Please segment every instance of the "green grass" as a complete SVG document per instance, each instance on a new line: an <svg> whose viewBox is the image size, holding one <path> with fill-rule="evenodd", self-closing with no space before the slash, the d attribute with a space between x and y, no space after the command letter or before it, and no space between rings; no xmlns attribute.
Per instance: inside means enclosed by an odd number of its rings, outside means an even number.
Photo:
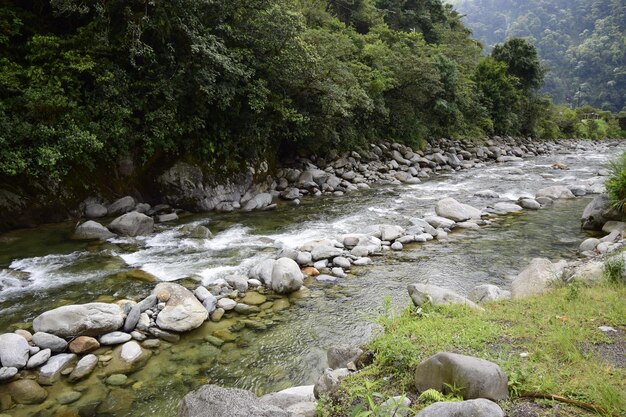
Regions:
<svg viewBox="0 0 626 417"><path fill-rule="evenodd" d="M381 401L392 396L404 394L414 401L413 412L428 404L415 404L419 395L413 387L413 372L421 361L440 351L450 351L479 357L498 363L509 377L511 400L502 406L506 409L525 393L555 394L598 406L608 411L607 415L626 415L626 370L611 363L599 353L598 348L612 344L616 341L600 331L597 326L607 325L626 331L626 286L608 281L594 287L578 286L573 291L571 286L556 288L547 294L522 300L500 302L486 305L486 312L477 312L461 306L446 306L419 313L414 308L407 308L394 314L388 305L385 314L376 320L384 330L365 347L375 355L374 363L344 381L339 391L318 407L318 416L349 416L374 393ZM563 409L572 411L561 415L583 416L593 414L565 405ZM521 352L529 352L527 359L520 356Z"/></svg>

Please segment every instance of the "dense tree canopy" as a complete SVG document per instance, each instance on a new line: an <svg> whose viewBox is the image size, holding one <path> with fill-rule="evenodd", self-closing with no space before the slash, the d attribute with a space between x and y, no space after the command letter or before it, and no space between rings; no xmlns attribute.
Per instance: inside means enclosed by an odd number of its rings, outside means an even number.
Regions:
<svg viewBox="0 0 626 417"><path fill-rule="evenodd" d="M548 92L557 102L568 103L578 106L585 104L611 111L626 110L626 45L624 41L626 32L626 3L621 0L447 0L466 16L463 21L472 29L474 36L485 44L487 51L509 38L520 37L527 39L538 48L539 55L549 70L546 76L544 91Z"/></svg>

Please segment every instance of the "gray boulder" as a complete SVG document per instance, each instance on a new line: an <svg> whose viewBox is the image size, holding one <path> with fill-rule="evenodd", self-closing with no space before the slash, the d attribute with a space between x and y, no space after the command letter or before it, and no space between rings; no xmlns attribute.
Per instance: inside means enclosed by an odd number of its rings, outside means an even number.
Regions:
<svg viewBox="0 0 626 417"><path fill-rule="evenodd" d="M535 258L530 263L523 271L519 273L512 283L511 291L513 300L539 294L544 293L552 284L561 280L566 263L564 260L555 264L549 260L544 258Z"/></svg>
<svg viewBox="0 0 626 417"><path fill-rule="evenodd" d="M295 417L290 413L257 398L252 392L244 390L232 388L225 388L214 385L205 385L187 394L181 401L177 417L199 417L203 416L218 417Z"/></svg>
<svg viewBox="0 0 626 417"><path fill-rule="evenodd" d="M516 204L508 202L500 202L493 205L493 209L498 213L502 214L506 214L523 211L522 207Z"/></svg>
<svg viewBox="0 0 626 417"><path fill-rule="evenodd" d="M466 298L461 296L453 291L436 286L427 284L410 284L407 289L410 296L415 306L420 307L427 303L434 306L449 304L456 304L465 305L473 309L482 310L483 308Z"/></svg>
<svg viewBox="0 0 626 417"><path fill-rule="evenodd" d="M506 413L495 403L486 399L476 399L460 402L437 402L425 408L413 417L504 417Z"/></svg>
<svg viewBox="0 0 626 417"><path fill-rule="evenodd" d="M589 238L585 240L584 240L579 247L579 251L582 252L594 251L600 242L600 240L596 238Z"/></svg>
<svg viewBox="0 0 626 417"><path fill-rule="evenodd" d="M312 385L289 388L281 391L264 395L260 399L262 402L279 408L296 415L299 417L315 417L316 401L314 395L314 386Z"/></svg>
<svg viewBox="0 0 626 417"><path fill-rule="evenodd" d="M99 340L100 345L105 346L116 345L124 343L130 340L133 337L128 333L118 331L105 334L100 337Z"/></svg>
<svg viewBox="0 0 626 417"><path fill-rule="evenodd" d="M386 241L393 241L399 238L404 235L405 231L402 227L395 225L381 225L380 228L381 236L381 240Z"/></svg>
<svg viewBox="0 0 626 417"><path fill-rule="evenodd" d="M0 367L0 382L3 382L8 381L12 379L17 375L18 371L18 369L14 367Z"/></svg>
<svg viewBox="0 0 626 417"><path fill-rule="evenodd" d="M441 392L448 393L450 387L458 387L464 399L486 398L495 401L506 400L508 396L508 381L507 377L498 365L489 361L473 357L452 353L442 352L436 354L425 360L418 366L415 372L415 383L418 391L423 392L429 389L435 389Z"/></svg>
<svg viewBox="0 0 626 417"><path fill-rule="evenodd" d="M524 208L526 209L533 210L538 210L541 208L541 204L537 201L534 199L528 198L524 198L519 201L519 205Z"/></svg>
<svg viewBox="0 0 626 417"><path fill-rule="evenodd" d="M503 290L498 287L494 285L485 284L477 286L470 291L468 298L476 303L481 304L486 302L503 300L504 299L511 299L511 292L509 291Z"/></svg>
<svg viewBox="0 0 626 417"><path fill-rule="evenodd" d="M63 338L78 336L82 335L91 336L96 336L119 329L124 324L124 312L117 304L97 303L88 303L90 304L64 306L45 312L34 319L33 324L33 329L37 332L47 332Z"/></svg>
<svg viewBox="0 0 626 417"><path fill-rule="evenodd" d="M294 260L287 258L281 258L276 260L273 266L271 281L272 290L280 294L287 294L299 290L303 284L303 275L298 265Z"/></svg>
<svg viewBox="0 0 626 417"><path fill-rule="evenodd" d="M74 233L71 239L78 240L83 240L87 241L92 240L106 240L110 238L115 237L115 234L111 232L105 227L99 223L92 220L90 220L83 223L76 228Z"/></svg>
<svg viewBox="0 0 626 417"><path fill-rule="evenodd" d="M51 357L44 366L40 368L38 380L39 384L44 385L52 385L59 380L62 372L66 369L73 366L77 360L77 355L71 353L69 354L61 354Z"/></svg>
<svg viewBox="0 0 626 417"><path fill-rule="evenodd" d="M158 296L167 293L169 297L164 308L158 314L156 321L158 327L165 330L171 330L177 332L185 332L199 327L208 318L208 311L189 290L176 283L165 282L157 285L152 294Z"/></svg>
<svg viewBox="0 0 626 417"><path fill-rule="evenodd" d="M599 194L586 206L581 219L583 228L589 230L601 230L605 224L610 220L620 220L620 216L611 209L611 204L607 194Z"/></svg>
<svg viewBox="0 0 626 417"><path fill-rule="evenodd" d="M482 198L496 199L500 198L499 194L492 190L484 190L474 193L474 196Z"/></svg>
<svg viewBox="0 0 626 417"><path fill-rule="evenodd" d="M536 193L536 197L547 197L553 200L564 199L574 199L575 197L573 193L567 187L563 186L552 186L540 190Z"/></svg>
<svg viewBox="0 0 626 417"><path fill-rule="evenodd" d="M36 332L33 336L33 343L37 346L42 349L49 349L55 353L63 352L67 347L68 343L64 339L52 334L43 332Z"/></svg>
<svg viewBox="0 0 626 417"><path fill-rule="evenodd" d="M446 198L437 202L435 209L437 215L457 222L461 222L472 219L481 219L481 211L469 205L460 203L456 200L452 198Z"/></svg>
<svg viewBox="0 0 626 417"><path fill-rule="evenodd" d="M319 378L314 386L314 395L316 399L318 399L324 396L328 396L337 390L339 386L341 381L345 378L350 375L350 371L345 368L341 368L332 370L330 368L325 370L323 374Z"/></svg>
<svg viewBox="0 0 626 417"><path fill-rule="evenodd" d="M13 367L19 369L24 368L28 362L30 350L29 345L25 338L15 333L8 333L0 335L0 360L1 366L9 368Z"/></svg>
<svg viewBox="0 0 626 417"><path fill-rule="evenodd" d="M106 207L101 204L97 203L91 203L86 205L85 210L85 217L89 219L94 219L103 217L107 215L108 211Z"/></svg>
<svg viewBox="0 0 626 417"><path fill-rule="evenodd" d="M150 295L143 300L136 304L132 306L130 311L128 314L124 323L124 331L128 333L133 331L137 325L139 321L141 314L145 311L157 305L157 299L155 295Z"/></svg>
<svg viewBox="0 0 626 417"><path fill-rule="evenodd" d="M347 365L351 362L356 362L357 360L363 353L362 349L355 346L347 345L338 345L330 348L327 352L327 360L329 368L333 369L342 368L347 368Z"/></svg>
<svg viewBox="0 0 626 417"><path fill-rule="evenodd" d="M424 219L430 226L436 229L442 228L444 229L448 229L452 228L455 224L455 221L443 217L437 216L429 216Z"/></svg>
<svg viewBox="0 0 626 417"><path fill-rule="evenodd" d="M339 248L333 246L327 245L318 245L313 248L311 252L312 257L314 261L325 259L329 259L338 256L342 255L343 251Z"/></svg>
<svg viewBox="0 0 626 417"><path fill-rule="evenodd" d="M72 382L77 381L89 375L95 368L98 363L98 357L93 354L87 354L79 360L74 369L69 376L69 381Z"/></svg>
<svg viewBox="0 0 626 417"><path fill-rule="evenodd" d="M584 264L574 269L572 275L568 281L582 282L588 284L593 284L598 282L604 279L604 263L599 261L592 261Z"/></svg>
<svg viewBox="0 0 626 417"><path fill-rule="evenodd" d="M130 196L126 196L117 200L111 204L108 208L108 215L111 216L128 213L134 209L136 204L134 198Z"/></svg>
<svg viewBox="0 0 626 417"><path fill-rule="evenodd" d="M43 349L34 355L30 357L26 366L27 369L33 369L38 367L44 364L48 361L51 356L51 349Z"/></svg>
<svg viewBox="0 0 626 417"><path fill-rule="evenodd" d="M272 259L266 259L261 262L250 269L249 274L249 278L253 279L257 279L264 283L266 286L271 287L272 278L272 274L274 266L276 260Z"/></svg>
<svg viewBox="0 0 626 417"><path fill-rule="evenodd" d="M147 235L153 232L154 225L154 220L144 214L136 212L132 212L123 215L113 220L109 225L109 229L118 234L123 236L136 237L134 236Z"/></svg>
<svg viewBox="0 0 626 417"><path fill-rule="evenodd" d="M247 202L242 211L250 211L262 209L272 204L272 195L268 193L262 193L257 195Z"/></svg>
<svg viewBox="0 0 626 417"><path fill-rule="evenodd" d="M619 221L610 220L605 223L602 228L603 232L611 234L615 232L620 232L618 233L625 234L626 232L626 223Z"/></svg>

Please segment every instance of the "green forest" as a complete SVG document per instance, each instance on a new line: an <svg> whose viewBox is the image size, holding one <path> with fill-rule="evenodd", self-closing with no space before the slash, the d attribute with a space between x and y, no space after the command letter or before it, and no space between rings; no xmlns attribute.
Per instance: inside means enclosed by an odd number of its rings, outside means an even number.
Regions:
<svg viewBox="0 0 626 417"><path fill-rule="evenodd" d="M545 78L550 91L561 73L541 65L533 43L516 37L497 46L488 57L452 6L437 0L252 0L244 1L202 0L8 0L0 8L0 177L43 177L60 178L76 170L96 170L124 156L144 164L183 158L197 158L207 166L235 170L240 163L279 154L355 148L377 140L393 140L419 147L431 138L446 137L470 140L496 134L552 138L577 136L596 138L621 135L617 120L605 111L597 120L582 120L581 115L595 110L556 107L539 92ZM615 65L614 59L623 59L624 46L615 45L603 55L588 55L589 60L602 59L605 66ZM624 96L624 77L608 96L589 103L612 102L610 109L619 110L614 94ZM605 72L598 72L593 83L606 83ZM614 23L606 22L606 30L613 33ZM581 29L588 16L581 12ZM546 44L537 42L541 52Z"/></svg>
<svg viewBox="0 0 626 417"><path fill-rule="evenodd" d="M549 93L557 103L569 103L576 106L587 104L615 112L625 110L626 100L626 3L622 0L529 0L525 1L505 0L449 0L461 12L467 16L462 20L472 29L474 36L485 44L487 51L509 38L520 37L527 39L537 47L539 55L549 71L546 75L544 91Z"/></svg>

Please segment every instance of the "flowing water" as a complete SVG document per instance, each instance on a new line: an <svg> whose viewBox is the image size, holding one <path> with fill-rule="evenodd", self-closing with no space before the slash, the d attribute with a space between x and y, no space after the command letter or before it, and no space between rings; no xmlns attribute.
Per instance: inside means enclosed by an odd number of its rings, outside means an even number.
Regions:
<svg viewBox="0 0 626 417"><path fill-rule="evenodd" d="M466 230L452 233L448 241L406 246L404 251L375 258L374 266L355 268L349 276L331 285L308 282L307 289L287 298L267 297L272 303L256 317L228 316L219 323L206 323L174 345L164 343L143 369L131 375L126 388L106 388L97 372L73 388L83 391L83 397L75 403L59 407L54 397L70 387L60 383L51 388L49 399L42 406L20 406L8 412L16 416L53 416L68 410L80 410L81 415L91 415L94 398L106 400L94 412L100 416L172 416L182 395L206 382L249 389L260 394L293 386L313 383L325 366L325 350L335 343L362 344L369 339L376 328L367 317L377 312L388 295L398 307L409 303L406 284L419 282L435 284L466 294L472 287L486 282L508 288L511 278L534 257L540 256L555 259L571 257L585 235L580 228L580 214L592 197L585 197L557 203L548 209L502 217L477 231ZM308 199L300 206L281 205L275 212L210 214L187 217L175 225L160 226L151 237L115 239L103 244L86 244L69 241L73 224L50 225L31 230L17 231L0 236L0 332L14 330L43 312L63 304L145 298L155 284L129 278L119 273L137 267L164 281L176 280L191 287L201 281L205 285L228 274L245 273L249 267L284 247L295 247L310 240L357 232L371 224L410 225L410 219L431 214L436 200L449 196L481 208L495 201L474 197L474 192L488 188L499 193L503 199L516 199L551 185L586 185L598 180L595 173L619 153L615 147L600 146L584 152L572 148L559 154L440 175L414 186L381 186L340 197ZM207 224L216 236L210 240L186 239L179 229L187 224ZM206 341L217 330L231 340L218 348ZM556 161L567 163L571 170L557 172L550 167Z"/></svg>

